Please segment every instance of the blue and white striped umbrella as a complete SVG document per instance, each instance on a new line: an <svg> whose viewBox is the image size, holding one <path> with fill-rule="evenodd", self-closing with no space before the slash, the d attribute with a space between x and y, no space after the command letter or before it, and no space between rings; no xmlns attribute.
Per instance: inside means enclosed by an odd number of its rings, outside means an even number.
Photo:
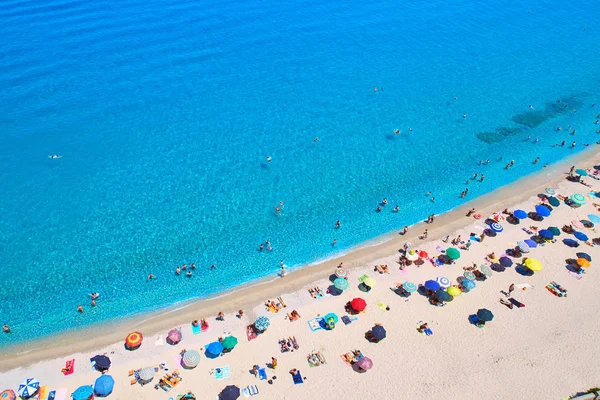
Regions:
<svg viewBox="0 0 600 400"><path fill-rule="evenodd" d="M440 286L445 289L451 286L451 282L449 278L442 276L441 276L436 279Z"/></svg>
<svg viewBox="0 0 600 400"><path fill-rule="evenodd" d="M19 385L18 394L22 397L26 398L31 396L35 394L39 389L40 383L39 385L39 381L34 378L28 378L25 382Z"/></svg>
<svg viewBox="0 0 600 400"><path fill-rule="evenodd" d="M260 331L264 331L270 326L270 322L268 318L264 316L259 316L261 317L258 317L254 324L255 328Z"/></svg>
<svg viewBox="0 0 600 400"><path fill-rule="evenodd" d="M498 223L492 223L490 226L493 231L496 232L501 232L503 231L503 227Z"/></svg>

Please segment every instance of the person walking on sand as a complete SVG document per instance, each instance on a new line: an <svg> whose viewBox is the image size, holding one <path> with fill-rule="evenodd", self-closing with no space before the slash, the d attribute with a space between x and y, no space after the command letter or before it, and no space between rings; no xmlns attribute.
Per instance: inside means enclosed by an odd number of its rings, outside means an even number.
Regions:
<svg viewBox="0 0 600 400"><path fill-rule="evenodd" d="M406 235L408 231L408 226L406 226L403 228L402 235Z"/></svg>
<svg viewBox="0 0 600 400"><path fill-rule="evenodd" d="M512 293L513 292L515 287L514 283L512 283L509 287L507 297L510 297Z"/></svg>
<svg viewBox="0 0 600 400"><path fill-rule="evenodd" d="M572 176L575 169L575 166L573 166L570 168L569 175Z"/></svg>

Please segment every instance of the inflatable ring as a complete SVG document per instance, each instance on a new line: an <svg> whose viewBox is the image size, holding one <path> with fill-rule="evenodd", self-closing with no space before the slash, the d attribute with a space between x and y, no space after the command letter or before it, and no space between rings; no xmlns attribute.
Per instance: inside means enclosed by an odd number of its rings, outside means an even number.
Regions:
<svg viewBox="0 0 600 400"><path fill-rule="evenodd" d="M477 213L473 215L474 218L478 220L482 218L482 215L478 213Z"/></svg>

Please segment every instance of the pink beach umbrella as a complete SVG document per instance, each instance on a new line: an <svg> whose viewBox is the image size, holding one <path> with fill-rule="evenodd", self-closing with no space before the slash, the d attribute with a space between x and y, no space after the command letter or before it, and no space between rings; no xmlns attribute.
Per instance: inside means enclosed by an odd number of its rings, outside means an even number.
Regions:
<svg viewBox="0 0 600 400"><path fill-rule="evenodd" d="M356 364L359 368L366 371L372 368L373 364L372 360L369 358L364 356L358 360Z"/></svg>
<svg viewBox="0 0 600 400"><path fill-rule="evenodd" d="M177 344L181 341L182 337L182 333L177 329L173 329L168 332L167 339L167 341L171 344Z"/></svg>

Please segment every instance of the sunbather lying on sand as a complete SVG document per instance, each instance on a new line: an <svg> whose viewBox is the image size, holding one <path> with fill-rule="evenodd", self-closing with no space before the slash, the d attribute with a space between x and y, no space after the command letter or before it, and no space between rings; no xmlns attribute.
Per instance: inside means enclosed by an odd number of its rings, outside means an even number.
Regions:
<svg viewBox="0 0 600 400"><path fill-rule="evenodd" d="M290 321L294 321L302 317L300 315L296 310L294 310L290 313L288 313L288 318Z"/></svg>

